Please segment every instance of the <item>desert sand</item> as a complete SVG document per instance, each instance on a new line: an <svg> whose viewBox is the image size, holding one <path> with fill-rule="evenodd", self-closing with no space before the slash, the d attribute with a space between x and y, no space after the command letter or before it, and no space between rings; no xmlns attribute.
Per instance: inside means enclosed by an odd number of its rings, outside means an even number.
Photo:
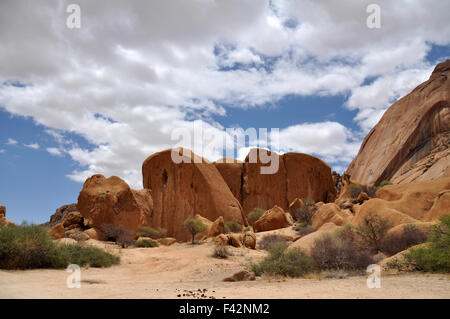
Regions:
<svg viewBox="0 0 450 319"><path fill-rule="evenodd" d="M64 270L0 271L0 298L182 298L305 298L450 298L450 275L413 273L401 274L382 274L381 288L367 289L366 276L352 276L341 279L324 277L320 274L300 279L290 279L258 277L256 281L234 282L222 282L222 279L244 268L251 262L264 257L266 253L263 251L229 247L233 255L227 259L219 259L212 257L213 246L211 242L195 245L177 243L171 246L163 246L155 248L133 248L121 249L110 243L104 243L90 240L91 244L103 246L107 250L121 256L121 264L108 268L81 268L81 288L67 288L66 281L69 274Z"/></svg>

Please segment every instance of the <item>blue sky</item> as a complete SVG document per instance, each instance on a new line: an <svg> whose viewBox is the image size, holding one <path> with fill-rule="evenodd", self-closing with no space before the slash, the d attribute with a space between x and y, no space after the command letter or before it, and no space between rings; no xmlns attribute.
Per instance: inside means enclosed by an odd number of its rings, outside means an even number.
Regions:
<svg viewBox="0 0 450 319"><path fill-rule="evenodd" d="M215 134L218 142L202 154L212 161L222 156L221 139L228 137L225 129L229 127L280 129L280 152L294 151L312 154L325 160L333 169L342 172L357 152L362 139L392 103L428 78L436 63L450 57L450 28L446 14L450 9L450 4L424 1L404 1L400 7L381 0L382 28L370 31L365 24L367 1L326 2L302 1L238 1L194 2L172 1L135 2L125 8L122 2L81 1L82 27L78 31L65 28L65 1L37 6L31 1L20 0L0 4L0 113L0 205L7 205L7 218L19 223L24 220L37 223L45 222L60 205L76 202L84 180L94 173L120 176L136 189L141 187L141 162L155 152L174 146L171 134L176 127L192 130L193 123L201 123ZM245 155L246 147L235 153ZM417 19L418 12L429 12Z"/></svg>

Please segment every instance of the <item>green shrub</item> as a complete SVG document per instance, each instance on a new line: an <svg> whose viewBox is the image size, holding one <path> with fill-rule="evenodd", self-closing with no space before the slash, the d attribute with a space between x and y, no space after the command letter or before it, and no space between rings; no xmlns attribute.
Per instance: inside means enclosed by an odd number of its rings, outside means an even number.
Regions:
<svg viewBox="0 0 450 319"><path fill-rule="evenodd" d="M165 237L167 233L167 230L163 228L154 228L146 226L141 226L143 227L140 227L136 235L138 236L136 237L148 237L154 239L159 239Z"/></svg>
<svg viewBox="0 0 450 319"><path fill-rule="evenodd" d="M107 267L119 262L119 258L97 248L81 244L60 244L53 241L51 236L43 227L34 225L23 224L20 226L11 226L0 228L0 268L5 269L25 269L48 268L64 268L71 264L77 264L81 266L88 264L94 267Z"/></svg>
<svg viewBox="0 0 450 319"><path fill-rule="evenodd" d="M432 229L430 243L425 247L411 248L405 256L415 267L417 269L423 271L449 273L450 271L450 215L443 215L440 219L440 225L435 225Z"/></svg>
<svg viewBox="0 0 450 319"><path fill-rule="evenodd" d="M377 254L381 249L381 242L383 238L386 234L391 225L391 223L386 219L382 217L377 214L371 214L364 217L362 223L356 228L356 232L362 245L372 252Z"/></svg>
<svg viewBox="0 0 450 319"><path fill-rule="evenodd" d="M225 228L227 232L233 232L237 233L242 232L243 226L236 221L232 220L234 221L231 221L225 222Z"/></svg>
<svg viewBox="0 0 450 319"><path fill-rule="evenodd" d="M384 180L376 187L375 191L377 191L381 188L387 185L392 185L394 184L390 181L388 180Z"/></svg>
<svg viewBox="0 0 450 319"><path fill-rule="evenodd" d="M292 277L298 277L312 272L316 270L315 264L313 259L305 254L303 251L297 248L286 250L288 247L286 243L274 243L269 250L269 256L263 259L260 263L251 265L251 270L258 276L264 273L271 275L278 275Z"/></svg>
<svg viewBox="0 0 450 319"><path fill-rule="evenodd" d="M150 248L157 247L159 246L158 242L154 240L144 239L142 240L138 240L136 243L136 247L141 248Z"/></svg>
<svg viewBox="0 0 450 319"><path fill-rule="evenodd" d="M202 232L206 231L207 227L200 219L197 219L192 217L188 217L184 222L184 225L187 230L192 236L192 244L195 244L195 235Z"/></svg>
<svg viewBox="0 0 450 319"><path fill-rule="evenodd" d="M351 183L349 186L349 192L352 198L355 199L357 198L362 191L362 187L360 185Z"/></svg>
<svg viewBox="0 0 450 319"><path fill-rule="evenodd" d="M254 208L253 210L249 212L247 216L250 223L252 224L258 220L265 212L265 210L260 208Z"/></svg>
<svg viewBox="0 0 450 319"><path fill-rule="evenodd" d="M261 249L265 250L269 250L273 244L279 243L283 243L286 244L286 240L284 236L276 234L269 234L271 235L266 235L261 238L262 239L258 241L258 247Z"/></svg>

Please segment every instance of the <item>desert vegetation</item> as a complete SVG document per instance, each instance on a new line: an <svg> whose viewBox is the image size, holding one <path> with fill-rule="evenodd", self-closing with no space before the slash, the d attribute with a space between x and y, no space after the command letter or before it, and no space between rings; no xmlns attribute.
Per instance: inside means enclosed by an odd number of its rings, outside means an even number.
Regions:
<svg viewBox="0 0 450 319"><path fill-rule="evenodd" d="M232 255L227 246L225 245L215 245L213 251L213 257L222 259L226 259L230 256Z"/></svg>
<svg viewBox="0 0 450 319"><path fill-rule="evenodd" d="M104 235L109 241L113 241L119 244L123 248L125 248L129 246L134 244L135 242L134 236L132 231L128 229L123 226L111 224L103 224L101 228L101 230Z"/></svg>
<svg viewBox="0 0 450 319"><path fill-rule="evenodd" d="M360 185L351 183L349 186L349 190L350 196L355 200L362 191L362 187Z"/></svg>
<svg viewBox="0 0 450 319"><path fill-rule="evenodd" d="M254 208L253 210L248 213L247 218L248 216L248 221L252 224L258 220L265 212L265 210L261 208Z"/></svg>
<svg viewBox="0 0 450 319"><path fill-rule="evenodd" d="M316 211L315 201L304 199L302 199L304 206L293 211L291 213L296 222L306 224L310 226L312 217Z"/></svg>
<svg viewBox="0 0 450 319"><path fill-rule="evenodd" d="M136 247L141 248L152 248L157 247L159 246L158 242L152 239L141 239L143 240L138 240L135 245Z"/></svg>
<svg viewBox="0 0 450 319"><path fill-rule="evenodd" d="M154 228L146 226L141 226L143 227L140 227L136 235L138 236L136 237L148 237L154 239L159 239L165 237L167 233L167 230L164 228Z"/></svg>
<svg viewBox="0 0 450 319"><path fill-rule="evenodd" d="M206 231L207 227L200 219L198 219L191 217L189 217L184 221L184 225L186 229L192 236L192 244L195 244L195 235L202 232Z"/></svg>
<svg viewBox="0 0 450 319"><path fill-rule="evenodd" d="M0 228L0 269L25 269L48 268L64 268L71 264L76 264L80 266L90 265L92 267L107 267L120 263L120 258L110 254L100 249L80 243L72 244L63 244L54 242L52 238L43 227L34 225L23 224L19 226L9 226Z"/></svg>
<svg viewBox="0 0 450 319"><path fill-rule="evenodd" d="M443 215L440 219L440 224L433 227L430 233L430 241L423 247L414 247L410 249L405 256L406 260L413 265L415 269L423 271L434 272L450 273L450 215Z"/></svg>
<svg viewBox="0 0 450 319"><path fill-rule="evenodd" d="M278 243L286 243L286 240L284 236L276 234L272 234L268 235L265 235L262 239L258 241L258 245L259 249L265 250L269 250L272 245Z"/></svg>
<svg viewBox="0 0 450 319"><path fill-rule="evenodd" d="M243 226L236 221L234 220L226 222L225 223L225 232L231 232L238 233L242 232L243 228Z"/></svg>
<svg viewBox="0 0 450 319"><path fill-rule="evenodd" d="M299 277L307 274L316 271L316 268L314 260L304 252L297 248L291 249L287 249L288 245L282 242L278 242L271 245L269 249L269 256L265 257L260 263L252 264L250 267L257 277L263 274L278 275L289 277Z"/></svg>
<svg viewBox="0 0 450 319"><path fill-rule="evenodd" d="M297 233L297 234L301 236L305 236L311 233L316 231L316 229L309 224L305 223L301 223L293 226L293 228Z"/></svg>
<svg viewBox="0 0 450 319"><path fill-rule="evenodd" d="M388 255L394 255L411 247L427 241L427 234L419 229L418 227L412 224L407 224L402 227L401 231L397 233L389 234L383 237L380 243L380 248L382 252Z"/></svg>

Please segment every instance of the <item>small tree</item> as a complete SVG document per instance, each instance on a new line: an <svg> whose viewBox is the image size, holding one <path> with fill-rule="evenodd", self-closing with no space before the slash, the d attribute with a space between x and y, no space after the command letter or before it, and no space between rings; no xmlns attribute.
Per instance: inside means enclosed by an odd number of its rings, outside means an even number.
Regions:
<svg viewBox="0 0 450 319"><path fill-rule="evenodd" d="M192 218L194 217L189 217L184 221L184 225L187 230L192 236L192 244L195 244L195 235L204 231L207 229L207 225L205 225L200 219Z"/></svg>
<svg viewBox="0 0 450 319"><path fill-rule="evenodd" d="M356 228L356 232L360 239L363 245L364 245L372 251L377 252L381 250L381 241L386 234L391 225L388 219L383 218L376 214L371 214L366 216L365 216L361 224Z"/></svg>

